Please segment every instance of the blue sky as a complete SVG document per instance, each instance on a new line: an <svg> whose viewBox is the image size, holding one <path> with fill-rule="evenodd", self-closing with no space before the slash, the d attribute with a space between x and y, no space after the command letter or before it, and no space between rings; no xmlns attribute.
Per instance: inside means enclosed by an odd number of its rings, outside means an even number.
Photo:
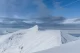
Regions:
<svg viewBox="0 0 80 53"><path fill-rule="evenodd" d="M80 1L74 0L68 0L66 1L64 0L61 4L62 9L54 9L53 11L54 15L63 16L67 18L80 18L80 9L79 11L80 7L79 4L80 6Z"/></svg>
<svg viewBox="0 0 80 53"><path fill-rule="evenodd" d="M62 16L66 18L80 18L80 1L78 0L0 0L0 16L4 16L19 17L36 17L34 16L38 17L36 16L43 16L41 17L48 16L52 16L50 15L55 16Z"/></svg>

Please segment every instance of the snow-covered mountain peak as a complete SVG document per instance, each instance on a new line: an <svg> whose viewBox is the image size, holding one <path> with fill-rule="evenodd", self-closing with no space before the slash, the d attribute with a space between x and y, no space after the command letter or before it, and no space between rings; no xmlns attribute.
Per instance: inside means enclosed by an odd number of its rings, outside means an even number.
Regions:
<svg viewBox="0 0 80 53"><path fill-rule="evenodd" d="M10 34L4 35L1 37L0 38L1 42L0 40L0 53L33 53L34 52L43 50L51 48L57 46L59 46L61 43L60 31L59 30L55 30L54 32L54 30L50 31L38 31L38 26L37 25L29 29L26 29L20 30Z"/></svg>
<svg viewBox="0 0 80 53"><path fill-rule="evenodd" d="M32 30L38 31L38 26L37 25L32 28L28 29L22 29L18 31L12 33L8 33L10 34L0 36L0 43L2 43L3 42L7 40L5 39L11 38L13 36L18 36L23 35Z"/></svg>

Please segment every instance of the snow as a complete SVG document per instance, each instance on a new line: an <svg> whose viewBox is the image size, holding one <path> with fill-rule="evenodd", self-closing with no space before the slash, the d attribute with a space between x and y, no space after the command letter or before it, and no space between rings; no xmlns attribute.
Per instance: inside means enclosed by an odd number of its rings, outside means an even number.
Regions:
<svg viewBox="0 0 80 53"><path fill-rule="evenodd" d="M15 32L21 29L22 28L0 28L0 36L4 35Z"/></svg>
<svg viewBox="0 0 80 53"><path fill-rule="evenodd" d="M80 19L76 18L72 18L74 19L67 19L62 23L65 24L80 24L80 21L75 21Z"/></svg>
<svg viewBox="0 0 80 53"><path fill-rule="evenodd" d="M74 37L77 35L74 36L70 34L80 34L80 30L61 30L61 37L62 43L66 43L80 39L80 37Z"/></svg>
<svg viewBox="0 0 80 53"><path fill-rule="evenodd" d="M61 45L61 35L60 30L50 30L40 31L38 30L38 26L37 25L29 29L23 29L22 31L22 29L13 33L8 34L6 35L2 35L4 36L0 37L0 53L31 53L44 50L56 47Z"/></svg>
<svg viewBox="0 0 80 53"><path fill-rule="evenodd" d="M78 41L69 42L71 43L64 44L58 47L49 49L47 50L42 51L38 52L34 52L37 53L80 53L80 40L76 40Z"/></svg>

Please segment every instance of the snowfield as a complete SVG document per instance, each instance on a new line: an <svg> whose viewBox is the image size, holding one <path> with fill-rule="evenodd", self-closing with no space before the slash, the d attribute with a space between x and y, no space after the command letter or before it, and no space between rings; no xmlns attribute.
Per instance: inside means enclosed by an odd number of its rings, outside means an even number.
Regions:
<svg viewBox="0 0 80 53"><path fill-rule="evenodd" d="M0 39L0 53L31 53L40 51L45 50L59 46L62 44L61 41L61 34L60 30L50 30L42 31L38 31L38 26L37 25L29 29L25 29L14 32L6 35L1 36Z"/></svg>
<svg viewBox="0 0 80 53"><path fill-rule="evenodd" d="M34 52L37 53L80 53L80 40L76 40L78 41L73 41L66 44L64 44L58 47L49 49L47 50L42 51L38 52Z"/></svg>
<svg viewBox="0 0 80 53"><path fill-rule="evenodd" d="M80 49L79 45L80 45L79 41L80 42L79 38L80 40L80 37L79 37L77 37L77 33L78 35L79 36L80 32L80 30L42 30L44 31L38 30L38 26L37 25L33 27L28 29L22 29L12 33L9 33L5 35L0 36L0 53L80 53L79 49Z"/></svg>
<svg viewBox="0 0 80 53"><path fill-rule="evenodd" d="M61 30L61 39L63 43L65 43L67 44L63 44L54 48L52 48L45 50L37 52L34 53L80 53L80 46L79 48L80 42L80 38L75 35L76 36L72 36L69 34L79 34L79 36L80 36L80 30Z"/></svg>

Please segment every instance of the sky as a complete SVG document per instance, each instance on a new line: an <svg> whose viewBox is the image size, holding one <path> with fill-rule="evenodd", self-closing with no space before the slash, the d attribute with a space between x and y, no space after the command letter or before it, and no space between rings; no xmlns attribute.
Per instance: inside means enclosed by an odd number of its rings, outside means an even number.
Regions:
<svg viewBox="0 0 80 53"><path fill-rule="evenodd" d="M67 18L80 18L80 0L0 0L0 16L5 16L12 17L21 18L25 17L24 18L39 17L43 17L56 16L61 16Z"/></svg>

